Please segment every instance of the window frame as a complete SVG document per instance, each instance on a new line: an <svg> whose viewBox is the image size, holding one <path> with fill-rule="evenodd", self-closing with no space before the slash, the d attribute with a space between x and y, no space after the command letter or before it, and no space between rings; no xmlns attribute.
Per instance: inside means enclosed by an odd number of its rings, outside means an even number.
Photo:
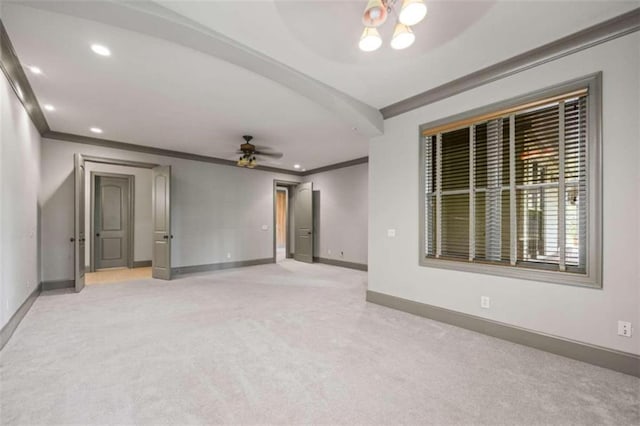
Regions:
<svg viewBox="0 0 640 426"><path fill-rule="evenodd" d="M420 125L418 138L420 150L419 161L419 266L430 267L491 275L598 289L602 289L602 157L602 71L523 95ZM425 146L423 133L427 130L464 120L547 98L561 95L584 88L588 89L587 102L587 134L586 151L587 161L586 170L587 214L586 273L578 273L528 268L523 266L500 265L449 259L426 257L426 184L425 180L426 160ZM467 124L459 127L471 127Z"/></svg>

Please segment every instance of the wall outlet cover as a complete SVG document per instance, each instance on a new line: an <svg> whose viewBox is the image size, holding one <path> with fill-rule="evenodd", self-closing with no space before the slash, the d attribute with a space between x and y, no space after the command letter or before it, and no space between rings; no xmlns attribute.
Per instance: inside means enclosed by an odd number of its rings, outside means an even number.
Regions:
<svg viewBox="0 0 640 426"><path fill-rule="evenodd" d="M632 326L630 322L622 321L618 321L618 332L617 334L624 337L631 337L632 335Z"/></svg>
<svg viewBox="0 0 640 426"><path fill-rule="evenodd" d="M387 232L387 236L392 238L396 236L396 229L388 229Z"/></svg>
<svg viewBox="0 0 640 426"><path fill-rule="evenodd" d="M490 297L486 296L481 296L481 300L480 302L481 308L488 309L490 308Z"/></svg>

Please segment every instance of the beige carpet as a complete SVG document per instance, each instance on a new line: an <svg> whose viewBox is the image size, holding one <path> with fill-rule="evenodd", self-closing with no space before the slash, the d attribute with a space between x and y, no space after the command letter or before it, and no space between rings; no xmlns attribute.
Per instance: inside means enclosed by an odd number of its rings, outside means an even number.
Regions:
<svg viewBox="0 0 640 426"><path fill-rule="evenodd" d="M101 284L147 279L152 277L152 267L142 267L140 268L135 268L131 269L127 268L121 268L104 270L88 273L85 274L85 285Z"/></svg>
<svg viewBox="0 0 640 426"><path fill-rule="evenodd" d="M168 282L148 280L87 287L82 293L48 292L39 298L0 355L0 423L5 424L349 424L585 424L636 425L640 423L640 379L364 302L367 273L323 265L308 265L289 260L276 264L192 276Z"/></svg>

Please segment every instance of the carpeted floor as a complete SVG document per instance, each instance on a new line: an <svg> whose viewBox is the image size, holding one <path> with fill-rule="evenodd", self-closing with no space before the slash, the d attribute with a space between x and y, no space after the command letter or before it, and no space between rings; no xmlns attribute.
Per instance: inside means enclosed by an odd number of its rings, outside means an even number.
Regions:
<svg viewBox="0 0 640 426"><path fill-rule="evenodd" d="M201 424L205 423L284 424L317 423L356 424L640 424L640 379L364 302L367 273L334 267L285 261L281 263L195 275L168 282L148 280L87 287L82 293L46 292L36 302L0 355L0 422L4 424Z"/></svg>

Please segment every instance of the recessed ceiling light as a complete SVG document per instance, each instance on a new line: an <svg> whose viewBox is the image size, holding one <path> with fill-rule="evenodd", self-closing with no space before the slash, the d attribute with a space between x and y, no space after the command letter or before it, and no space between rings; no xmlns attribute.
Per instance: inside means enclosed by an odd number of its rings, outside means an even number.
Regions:
<svg viewBox="0 0 640 426"><path fill-rule="evenodd" d="M299 169L301 166L299 164L295 164L294 167L295 169Z"/></svg>
<svg viewBox="0 0 640 426"><path fill-rule="evenodd" d="M112 54L111 53L110 49L105 46L98 44L92 44L91 47L92 51L97 54L103 56L109 56Z"/></svg>
<svg viewBox="0 0 640 426"><path fill-rule="evenodd" d="M39 67L35 66L29 66L28 68L32 73L37 75L42 74L42 70Z"/></svg>
<svg viewBox="0 0 640 426"><path fill-rule="evenodd" d="M55 107L53 105L49 104L45 104L44 107L45 110L50 111L54 111L55 109Z"/></svg>
<svg viewBox="0 0 640 426"><path fill-rule="evenodd" d="M90 131L94 133L99 134L103 133L103 130L99 128L95 127L91 127L90 130Z"/></svg>

